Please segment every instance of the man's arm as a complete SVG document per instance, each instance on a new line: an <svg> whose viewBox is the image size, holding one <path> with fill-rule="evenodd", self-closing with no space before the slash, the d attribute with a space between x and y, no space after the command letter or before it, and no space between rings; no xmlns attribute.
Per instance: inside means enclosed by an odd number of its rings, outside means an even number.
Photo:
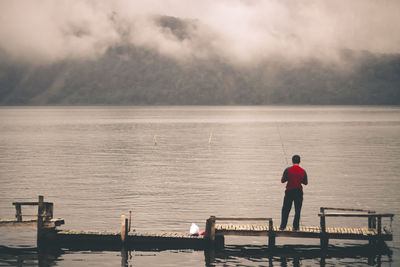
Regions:
<svg viewBox="0 0 400 267"><path fill-rule="evenodd" d="M281 180L281 183L283 183L287 182L288 177L288 173L289 167L284 170Z"/></svg>
<svg viewBox="0 0 400 267"><path fill-rule="evenodd" d="M304 171L304 177L301 183L305 185L309 184L308 183L308 177L306 171Z"/></svg>

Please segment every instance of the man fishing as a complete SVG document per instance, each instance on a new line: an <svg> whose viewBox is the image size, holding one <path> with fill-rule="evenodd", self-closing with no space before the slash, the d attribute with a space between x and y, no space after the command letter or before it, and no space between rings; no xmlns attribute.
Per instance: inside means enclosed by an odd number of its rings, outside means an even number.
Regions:
<svg viewBox="0 0 400 267"><path fill-rule="evenodd" d="M283 203L282 210L280 230L285 230L287 223L289 214L292 206L292 202L294 202L295 212L293 223L293 230L299 230L300 216L303 199L303 189L301 184L307 185L308 181L307 174L305 170L299 166L300 162L300 155L293 155L292 160L293 166L289 167L284 170L283 175L281 179L281 183L287 182L286 187L285 195Z"/></svg>

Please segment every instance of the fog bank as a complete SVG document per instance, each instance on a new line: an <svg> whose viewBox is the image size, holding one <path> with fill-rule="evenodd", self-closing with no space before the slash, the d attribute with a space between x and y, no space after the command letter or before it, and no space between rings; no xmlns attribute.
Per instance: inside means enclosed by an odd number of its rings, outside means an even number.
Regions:
<svg viewBox="0 0 400 267"><path fill-rule="evenodd" d="M64 60L92 60L101 56L111 47L122 45L131 45L151 50L165 56L179 60L208 59L217 55L234 64L255 64L273 57L296 61L307 59L334 61L340 60L339 52L344 49L394 54L400 53L400 18L400 2L387 0L319 1L315 0L289 1L284 0L258 1L249 0L185 1L174 0L154 1L123 0L111 1L76 0L42 0L38 1L20 0L0 1L0 58L9 62L44 64L54 63ZM170 16L178 18L185 23L182 35L178 35L167 28L161 26L158 20L159 16Z"/></svg>

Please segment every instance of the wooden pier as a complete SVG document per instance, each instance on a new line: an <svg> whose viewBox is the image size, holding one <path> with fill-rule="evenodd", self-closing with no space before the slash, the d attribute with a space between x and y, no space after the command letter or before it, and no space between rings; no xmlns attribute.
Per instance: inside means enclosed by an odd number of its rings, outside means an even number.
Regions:
<svg viewBox="0 0 400 267"><path fill-rule="evenodd" d="M207 220L206 227L206 234L205 238L211 241L223 242L225 236L231 235L236 236L264 236L268 237L268 246L274 246L277 237L304 238L315 238L320 239L321 247L326 248L330 239L367 240L372 245L386 241L392 241L393 237L392 232L382 227L382 218L388 218L392 221L394 214L388 213L377 213L371 210L355 209L331 208L321 207L318 215L320 218L320 226L301 226L299 230L295 230L291 227L286 227L283 231L273 224L272 218L221 218L212 216ZM326 217L342 217L355 218L353 217L367 218L367 222L366 227L359 228L337 227L326 227ZM249 224L217 223L217 221L227 221L231 222L238 221L242 222L245 221L264 221L264 224ZM333 211L341 211L339 212L331 212Z"/></svg>
<svg viewBox="0 0 400 267"><path fill-rule="evenodd" d="M274 247L278 237L302 238L319 238L322 249L327 249L329 239L367 240L370 245L380 245L393 239L392 231L383 227L383 219L389 218L391 222L395 214L387 213L376 213L375 211L358 209L328 208L322 207L319 214L320 220L320 226L301 226L299 230L293 230L290 226L283 230L273 224L273 218L231 218L211 216L206 222L206 232L204 236L192 236L188 234L170 233L138 233L131 230L131 214L127 218L124 214L121 218L121 232L84 231L78 230L57 230L56 227L64 224L64 219L53 219L53 203L45 202L43 196L39 196L38 202L17 202L13 203L16 209L15 220L0 220L0 227L37 227L37 247L48 245L72 249L118 249L122 247L131 248L168 249L180 249L187 248L200 249L224 247L225 236L264 236L268 238L268 247ZM327 227L327 217L366 218L366 226L361 228L335 227ZM38 213L34 215L22 215L22 207L27 205L38 205ZM37 216L35 220L23 220L27 216Z"/></svg>
<svg viewBox="0 0 400 267"><path fill-rule="evenodd" d="M204 249L206 246L203 236L193 236L189 234L173 233L163 232L165 233L140 233L134 232L127 234L123 241L119 232L88 231L74 230L63 230L57 232L56 238L48 241L53 245L54 245L73 250L119 250L123 247L130 249Z"/></svg>

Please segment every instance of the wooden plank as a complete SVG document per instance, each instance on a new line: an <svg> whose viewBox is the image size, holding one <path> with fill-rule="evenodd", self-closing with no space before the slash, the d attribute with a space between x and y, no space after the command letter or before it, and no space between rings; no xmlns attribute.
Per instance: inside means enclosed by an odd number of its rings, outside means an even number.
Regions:
<svg viewBox="0 0 400 267"><path fill-rule="evenodd" d="M221 236L219 235L228 236L226 235L233 236L268 236L268 232L266 231L235 231L223 230L225 231L220 231L216 232L216 235Z"/></svg>
<svg viewBox="0 0 400 267"><path fill-rule="evenodd" d="M270 234L269 231L270 227L266 225L248 224L218 224L216 227L217 231L216 235L225 235L248 236L266 236ZM372 235L376 235L375 231L370 229L364 228L333 227L325 228L326 232L326 238L331 239L344 239L367 240ZM278 226L272 226L274 236L279 237L279 236L292 237L320 238L322 232L320 227L315 227L303 226L297 231L292 231L292 227L288 226L285 230L281 231ZM385 235L384 240L391 240L392 236L390 235Z"/></svg>
<svg viewBox="0 0 400 267"><path fill-rule="evenodd" d="M273 219L271 218L246 218L234 217L228 218L230 217L216 217L215 219L218 221L222 220L229 221L268 221Z"/></svg>
<svg viewBox="0 0 400 267"><path fill-rule="evenodd" d="M279 232L275 232L276 237L282 237L299 238L320 238L320 234L318 233L305 232L293 231L277 231Z"/></svg>
<svg viewBox="0 0 400 267"><path fill-rule="evenodd" d="M321 217L325 216L328 217L394 217L394 214L388 213L327 213L321 214L321 213L317 215Z"/></svg>
<svg viewBox="0 0 400 267"><path fill-rule="evenodd" d="M11 204L16 206L17 205L33 205L31 206L35 205L38 205L38 202L14 202Z"/></svg>
<svg viewBox="0 0 400 267"><path fill-rule="evenodd" d="M17 206L15 205L28 206L33 206L38 205L38 202L13 202L12 205ZM53 202L44 202L42 203L47 204L51 203Z"/></svg>
<svg viewBox="0 0 400 267"><path fill-rule="evenodd" d="M338 208L326 207L322 207L319 209L328 210L334 210L347 211L351 211L366 212L372 212L371 210L361 209L344 208Z"/></svg>
<svg viewBox="0 0 400 267"><path fill-rule="evenodd" d="M367 240L369 236L374 235L374 232L367 229L349 228L338 227L336 228L327 228L327 239L350 239ZM312 227L303 227L298 231L293 231L289 228L285 230L281 231L277 228L274 232L274 236L297 237L315 238L319 238L321 233L318 227L310 228ZM218 231L216 235L225 235L248 236L265 236L269 234L268 228L263 226L264 231L257 230L251 230L260 228L252 228L246 227L249 225L236 225L237 227L231 230L227 230ZM386 235L384 239L389 240L392 238L391 235Z"/></svg>

